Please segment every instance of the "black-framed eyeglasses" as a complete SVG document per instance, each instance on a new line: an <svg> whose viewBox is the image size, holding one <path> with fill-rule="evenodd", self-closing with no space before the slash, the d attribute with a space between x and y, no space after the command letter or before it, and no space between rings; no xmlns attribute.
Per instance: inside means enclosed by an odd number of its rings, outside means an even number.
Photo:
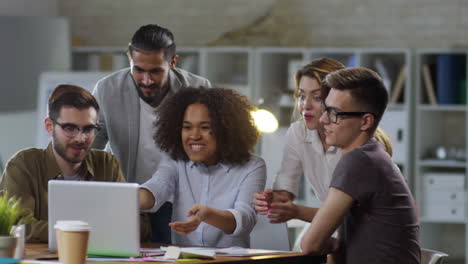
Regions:
<svg viewBox="0 0 468 264"><path fill-rule="evenodd" d="M65 136L72 138L76 137L80 132L86 136L87 137L93 137L97 134L95 133L100 130L100 127L95 125L89 125L82 128L81 128L74 124L68 123L63 123L65 124L60 123L53 119L51 119L54 123L60 126L64 132Z"/></svg>
<svg viewBox="0 0 468 264"><path fill-rule="evenodd" d="M373 113L369 112L340 112L336 111L336 109L332 107L328 107L323 100L321 103L321 111L322 113L326 112L327 114L327 116L330 121L331 122L336 124L338 121L338 117L341 116L347 116L360 117L366 114L370 114L374 115Z"/></svg>

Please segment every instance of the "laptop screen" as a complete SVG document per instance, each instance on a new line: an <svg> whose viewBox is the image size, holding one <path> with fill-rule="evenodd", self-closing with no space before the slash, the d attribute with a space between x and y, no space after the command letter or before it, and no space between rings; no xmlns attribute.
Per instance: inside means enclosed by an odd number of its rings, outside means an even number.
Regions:
<svg viewBox="0 0 468 264"><path fill-rule="evenodd" d="M54 250L57 248L55 230L53 227L58 220L79 220L87 222L91 225L91 230L88 245L88 255L117 256L138 256L140 248L140 222L138 200L138 191L139 185L135 183L95 182L52 180L48 184L48 221L49 249Z"/></svg>

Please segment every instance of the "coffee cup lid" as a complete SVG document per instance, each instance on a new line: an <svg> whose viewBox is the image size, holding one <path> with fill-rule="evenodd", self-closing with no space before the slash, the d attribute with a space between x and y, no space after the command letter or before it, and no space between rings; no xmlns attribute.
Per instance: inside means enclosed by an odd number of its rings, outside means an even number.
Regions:
<svg viewBox="0 0 468 264"><path fill-rule="evenodd" d="M87 223L83 221L75 220L60 220L54 225L55 229L58 229L64 231L89 231L91 230L91 226Z"/></svg>

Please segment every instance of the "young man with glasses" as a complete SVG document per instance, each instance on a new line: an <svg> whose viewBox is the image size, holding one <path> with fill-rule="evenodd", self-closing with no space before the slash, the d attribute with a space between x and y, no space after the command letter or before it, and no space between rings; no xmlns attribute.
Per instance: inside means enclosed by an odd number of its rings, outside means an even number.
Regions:
<svg viewBox="0 0 468 264"><path fill-rule="evenodd" d="M323 83L331 89L322 106L322 114L320 121L324 126L326 143L341 148L343 154L334 171L327 198L313 219L311 225L301 241L301 247L304 252L311 254L323 254L332 253L335 261L341 263L420 263L420 248L418 242L419 224L415 202L404 178L380 143L372 138L387 106L388 94L378 74L366 68L345 68L328 75ZM331 238L332 233L339 227L339 239Z"/></svg>
<svg viewBox="0 0 468 264"><path fill-rule="evenodd" d="M45 119L45 128L52 139L46 149L30 148L18 152L7 162L6 167L0 182L0 190L11 196L19 197L23 206L32 212L34 219L27 229L26 237L28 242L48 242L48 190L48 180L71 180L94 181L123 182L124 180L119 164L114 156L104 151L89 149L99 128L97 127L99 107L94 97L86 90L80 87L71 85L58 85L51 94L48 101L48 115Z"/></svg>

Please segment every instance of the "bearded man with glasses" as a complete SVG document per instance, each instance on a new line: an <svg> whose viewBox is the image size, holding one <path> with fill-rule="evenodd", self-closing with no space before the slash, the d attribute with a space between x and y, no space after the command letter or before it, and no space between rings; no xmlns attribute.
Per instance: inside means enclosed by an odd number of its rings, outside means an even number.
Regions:
<svg viewBox="0 0 468 264"><path fill-rule="evenodd" d="M0 192L7 192L9 196L15 196L21 198L22 207L29 209L35 218L27 228L26 238L28 242L48 242L48 180L71 180L92 181L125 182L118 160L113 155L103 151L91 149L91 145L99 128L97 124L98 120L99 107L95 99L90 92L80 87L71 85L58 85L51 94L48 101L48 116L44 119L45 128L52 139L46 149L30 148L17 152L7 163L0 182ZM149 236L149 221L147 234ZM144 229L141 234L146 234Z"/></svg>

